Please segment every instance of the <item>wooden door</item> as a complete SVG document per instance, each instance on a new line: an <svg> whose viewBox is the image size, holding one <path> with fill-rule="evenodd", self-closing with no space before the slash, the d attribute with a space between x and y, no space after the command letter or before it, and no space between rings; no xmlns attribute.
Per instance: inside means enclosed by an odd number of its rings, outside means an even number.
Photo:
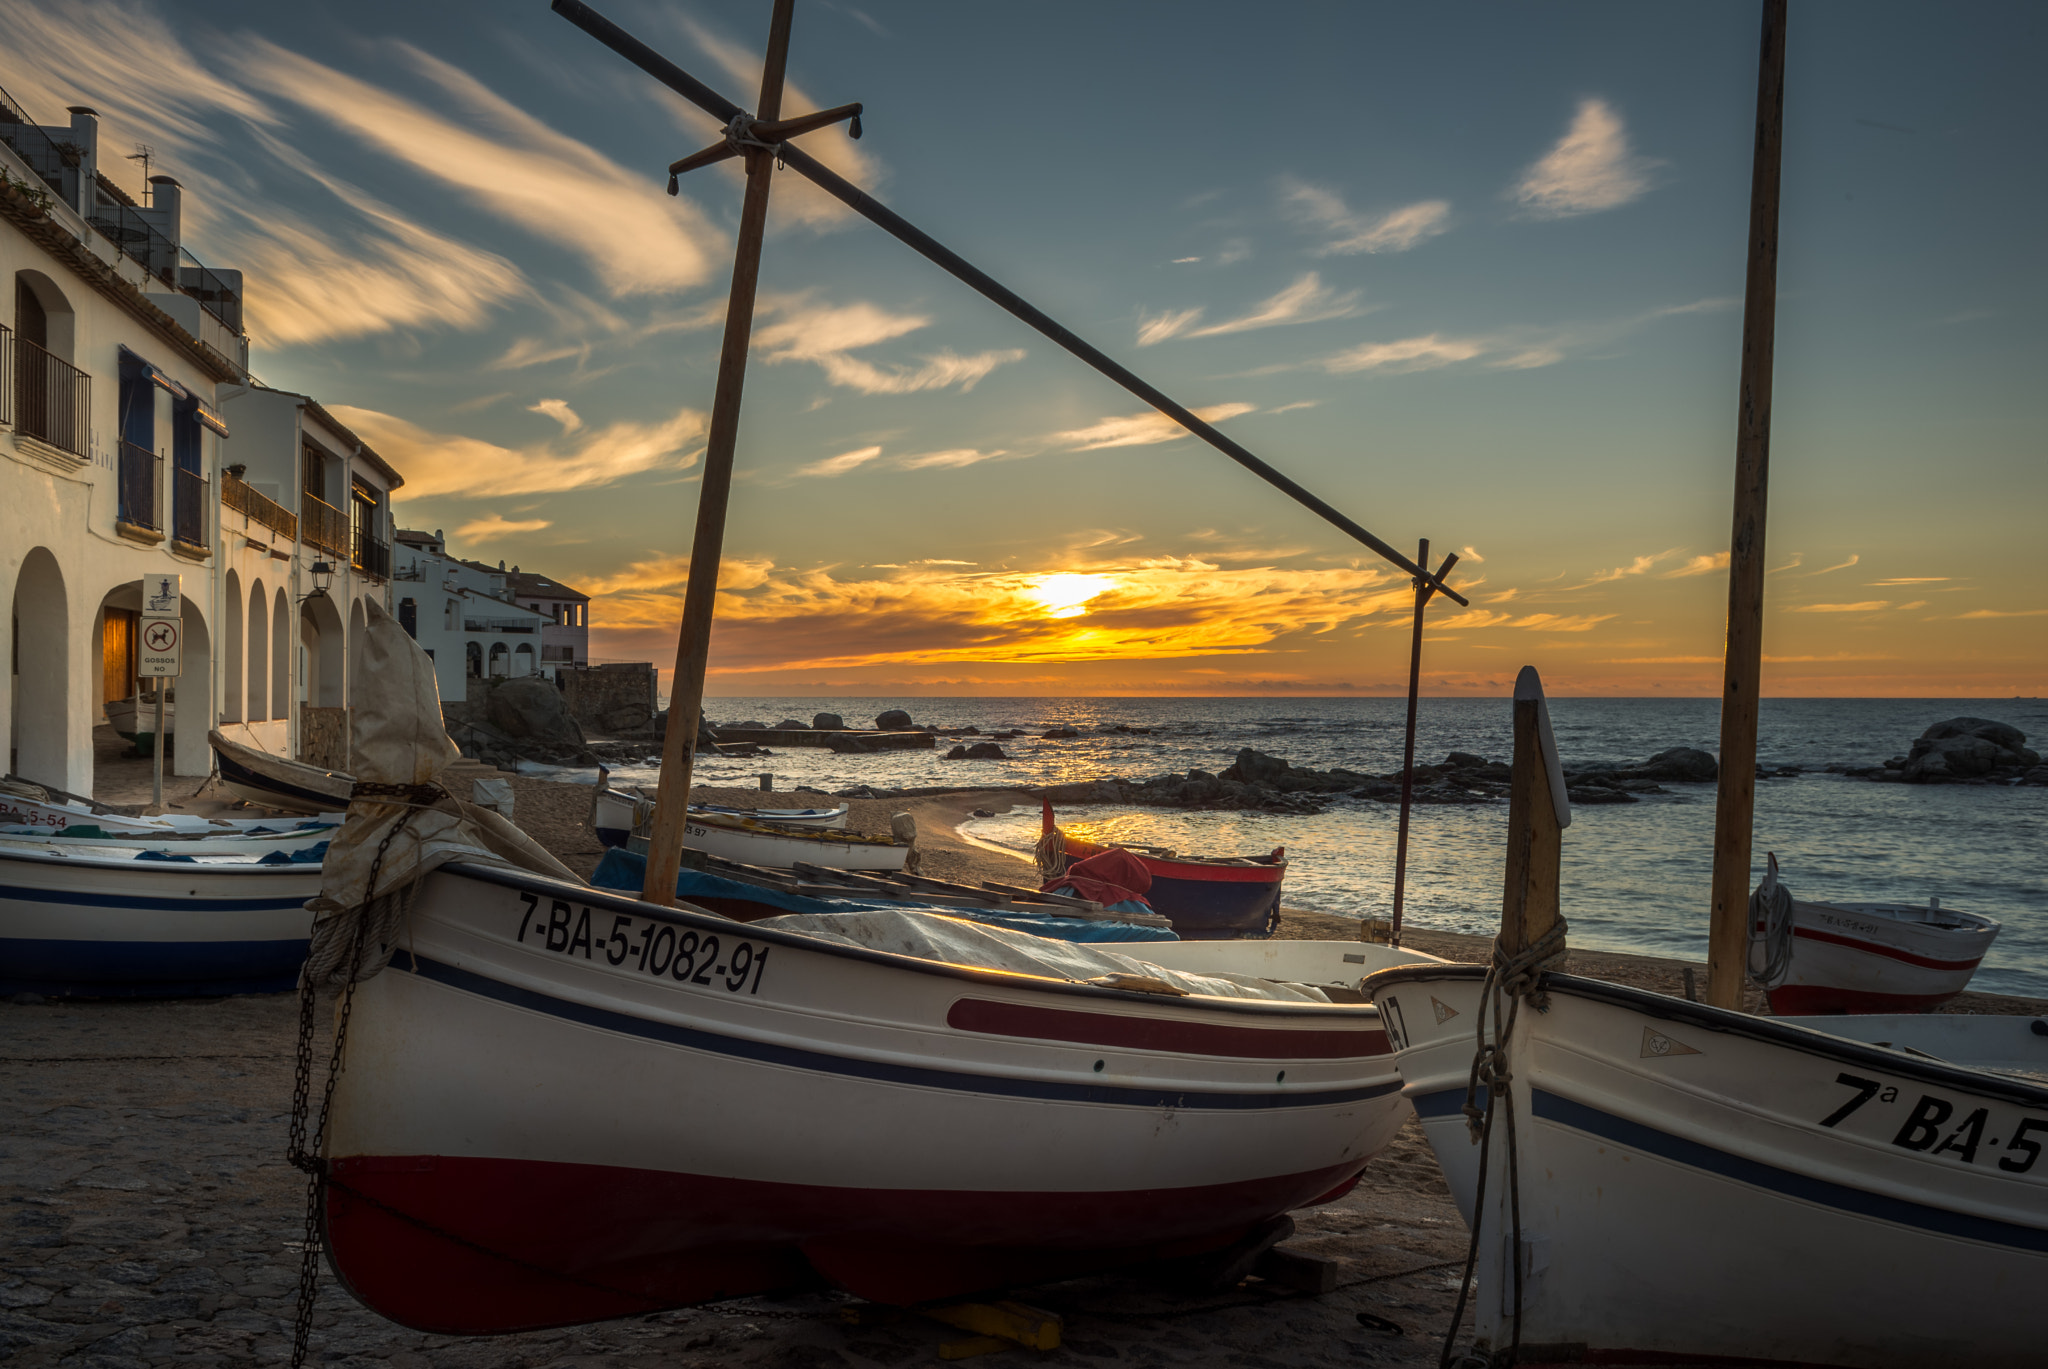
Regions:
<svg viewBox="0 0 2048 1369"><path fill-rule="evenodd" d="M103 703L122 700L135 695L137 612L108 607L104 612L103 645Z"/></svg>

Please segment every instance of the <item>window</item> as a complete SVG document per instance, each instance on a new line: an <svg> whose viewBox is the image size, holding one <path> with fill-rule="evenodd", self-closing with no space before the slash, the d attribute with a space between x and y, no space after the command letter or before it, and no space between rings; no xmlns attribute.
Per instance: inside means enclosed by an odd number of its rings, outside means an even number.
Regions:
<svg viewBox="0 0 2048 1369"><path fill-rule="evenodd" d="M304 492L325 501L328 489L327 468L332 458L315 444L308 442L303 445L302 475Z"/></svg>

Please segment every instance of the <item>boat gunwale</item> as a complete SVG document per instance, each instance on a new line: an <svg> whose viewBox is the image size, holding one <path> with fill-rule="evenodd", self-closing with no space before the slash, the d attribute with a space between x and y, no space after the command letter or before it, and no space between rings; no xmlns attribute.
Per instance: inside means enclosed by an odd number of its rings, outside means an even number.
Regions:
<svg viewBox="0 0 2048 1369"><path fill-rule="evenodd" d="M0 859L26 861L62 868L66 867L128 871L141 873L160 872L166 870L277 874L318 873L320 867L312 862L262 864L258 861L148 861L133 857L125 858L73 855L38 850L16 849L0 841ZM21 838L22 842L47 839ZM235 851L209 854L234 855Z"/></svg>
<svg viewBox="0 0 2048 1369"><path fill-rule="evenodd" d="M1937 1083L2031 1109L2048 1109L2048 1087L2031 1085L1988 1070L1921 1058L1807 1027L1677 999L1650 991L1555 971L1542 972L1538 991L1559 992L1676 1021L1708 1031L1741 1036L1811 1054L1860 1064L1922 1082ZM1360 991L1374 1001L1377 990L1412 981L1485 978L1484 965L1392 966L1366 976ZM2043 1020L2036 1014L1996 1014L2020 1020Z"/></svg>
<svg viewBox="0 0 2048 1369"><path fill-rule="evenodd" d="M1125 1002L1159 1008L1294 1017L1378 1020L1378 1008L1370 1003L1319 1003L1190 995L1185 997L1111 988L1081 981L942 962L854 945L846 945L735 919L683 902L668 908L588 885L574 885L530 872L455 861L438 869L515 889L532 885L576 891L578 902L693 928L729 932L743 927L745 937L916 972L963 980L981 986L1004 986L1083 997L1094 1002ZM1143 947L1147 942L1105 943L1088 945Z"/></svg>

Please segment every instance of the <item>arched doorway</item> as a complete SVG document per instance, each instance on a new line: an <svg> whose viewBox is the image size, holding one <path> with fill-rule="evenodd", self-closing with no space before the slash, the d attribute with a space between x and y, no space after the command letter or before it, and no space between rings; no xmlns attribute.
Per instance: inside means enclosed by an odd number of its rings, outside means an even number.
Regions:
<svg viewBox="0 0 2048 1369"><path fill-rule="evenodd" d="M347 697L352 703L355 699L361 679L361 671L367 620L362 599L354 599L351 604L348 631L348 672Z"/></svg>
<svg viewBox="0 0 2048 1369"><path fill-rule="evenodd" d="M28 781L88 794L92 784L92 751L88 721L73 698L70 625L66 584L57 560L47 548L36 547L24 559L15 584L12 607L12 771Z"/></svg>
<svg viewBox="0 0 2048 1369"><path fill-rule="evenodd" d="M484 678L484 660L483 649L480 643L472 640L465 643L465 662L467 678Z"/></svg>
<svg viewBox="0 0 2048 1369"><path fill-rule="evenodd" d="M66 296L53 280L37 270L16 272L14 310L14 358L15 424L18 432L81 456L89 455L87 398L84 375L72 365L75 342L75 314Z"/></svg>
<svg viewBox="0 0 2048 1369"><path fill-rule="evenodd" d="M230 568L224 576L224 685L222 709L222 722L227 723L245 721L243 703L245 680L245 613L239 574Z"/></svg>
<svg viewBox="0 0 2048 1369"><path fill-rule="evenodd" d="M182 777L205 776L212 770L212 756L207 734L213 728L212 703L213 693L211 640L208 626L196 596L185 596L182 601L182 674L173 682L178 706L166 749L170 772Z"/></svg>
<svg viewBox="0 0 2048 1369"><path fill-rule="evenodd" d="M269 687L270 683L270 635L271 617L268 611L269 597L264 582L259 578L252 583L247 603L246 630L244 717L250 721L259 721L270 717Z"/></svg>
<svg viewBox="0 0 2048 1369"><path fill-rule="evenodd" d="M301 606L300 619L301 642L305 655L301 697L307 705L317 707L342 707L344 702L344 629L339 610L331 596L317 593L307 597Z"/></svg>
<svg viewBox="0 0 2048 1369"><path fill-rule="evenodd" d="M271 659L272 684L270 717L274 720L289 720L292 698L291 677L290 600L281 586L273 595Z"/></svg>
<svg viewBox="0 0 2048 1369"><path fill-rule="evenodd" d="M487 671L489 679L503 678L507 673L509 666L509 652L504 642L492 643L489 653Z"/></svg>
<svg viewBox="0 0 2048 1369"><path fill-rule="evenodd" d="M523 676L535 673L535 658L533 646L529 643L522 643L514 650L511 674L515 676Z"/></svg>

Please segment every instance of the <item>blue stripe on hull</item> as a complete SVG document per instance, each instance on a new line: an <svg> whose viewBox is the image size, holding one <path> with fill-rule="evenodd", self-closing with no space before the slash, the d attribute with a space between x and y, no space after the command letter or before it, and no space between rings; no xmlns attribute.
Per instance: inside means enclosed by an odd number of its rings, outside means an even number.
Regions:
<svg viewBox="0 0 2048 1369"><path fill-rule="evenodd" d="M345 807L348 800L260 775L216 750L216 766L224 783L231 783L303 804L314 805L314 811L333 811L339 805Z"/></svg>
<svg viewBox="0 0 2048 1369"><path fill-rule="evenodd" d="M1282 1108L1330 1106L1384 1096L1400 1089L1396 1081L1346 1088L1273 1093L1207 1093L1003 1077L858 1059L741 1038L629 1015L544 995L446 964L401 952L392 962L392 973L411 963L421 977L472 994L599 1029L728 1056L847 1077L988 1095L1185 1110L1255 1111Z"/></svg>
<svg viewBox="0 0 2048 1369"><path fill-rule="evenodd" d="M93 891L54 889L28 886L0 885L0 901L162 911L183 913L227 911L236 912L278 911L300 909L317 891L317 880L309 880L309 891L302 897L241 897L205 898L158 894L135 896L110 894ZM145 863L144 868L156 872L181 869L176 863Z"/></svg>
<svg viewBox="0 0 2048 1369"><path fill-rule="evenodd" d="M1267 935L1280 901L1280 881L1187 880L1155 875L1145 898L1155 912L1170 919L1176 932L1184 939L1220 939Z"/></svg>
<svg viewBox="0 0 2048 1369"><path fill-rule="evenodd" d="M284 940L147 942L0 938L0 993L34 992L47 995L172 996L281 991L292 987L309 948L308 937Z"/></svg>
<svg viewBox="0 0 2048 1369"><path fill-rule="evenodd" d="M1941 1235L2040 1253L2048 1253L2048 1230L1981 1217L1858 1189L1774 1166L1665 1132L1540 1089L1531 1090L1534 1115L1641 1152L1815 1205Z"/></svg>

